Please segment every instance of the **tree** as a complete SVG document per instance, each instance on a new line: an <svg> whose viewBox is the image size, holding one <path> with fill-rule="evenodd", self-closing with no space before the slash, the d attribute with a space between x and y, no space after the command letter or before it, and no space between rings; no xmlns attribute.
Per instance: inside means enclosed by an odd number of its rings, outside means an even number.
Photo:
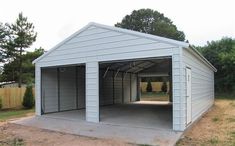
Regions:
<svg viewBox="0 0 235 146"><path fill-rule="evenodd" d="M33 23L28 22L27 17L24 17L22 13L20 13L15 23L11 25L10 26L12 40L7 44L13 47L10 47L12 53L10 55L16 60L17 60L18 64L19 76L18 74L19 83L19 87L21 87L22 81L22 56L25 49L30 47L36 40L37 33L34 32L34 28Z"/></svg>
<svg viewBox="0 0 235 146"><path fill-rule="evenodd" d="M2 63L6 62L10 54L10 51L12 47L12 43L10 41L11 37L10 28L9 30L9 25L8 23L4 24L0 22L0 62Z"/></svg>
<svg viewBox="0 0 235 146"><path fill-rule="evenodd" d="M166 81L164 81L161 87L161 91L165 93L167 92L167 85Z"/></svg>
<svg viewBox="0 0 235 146"><path fill-rule="evenodd" d="M221 40L208 42L206 43L208 44L202 47L197 47L197 48L213 65L217 68L217 72L215 74L215 88L217 92L230 92L234 90L235 90L235 39L229 38L222 38Z"/></svg>
<svg viewBox="0 0 235 146"><path fill-rule="evenodd" d="M40 49L36 49L32 52L26 52L26 54L23 54L22 57L22 83L30 84L34 83L35 69L35 67L33 63L32 65L32 61L39 57L40 56L45 52L43 48L38 48ZM2 71L0 81L17 81L19 73L17 68L18 64L18 60L14 60L9 62L8 62L4 64L3 69L3 73Z"/></svg>
<svg viewBox="0 0 235 146"><path fill-rule="evenodd" d="M146 91L148 92L152 92L152 87L150 79L147 83Z"/></svg>
<svg viewBox="0 0 235 146"><path fill-rule="evenodd" d="M150 9L142 9L138 10L134 10L130 15L126 15L120 23L115 24L116 27L119 27L137 31L150 34L156 35L173 39L181 41L184 41L185 39L185 35L181 30L180 32L170 19L164 16L164 14L158 12Z"/></svg>
<svg viewBox="0 0 235 146"><path fill-rule="evenodd" d="M32 86L27 86L26 89L23 99L23 103L22 103L25 108L31 109L34 105L34 98L32 88Z"/></svg>

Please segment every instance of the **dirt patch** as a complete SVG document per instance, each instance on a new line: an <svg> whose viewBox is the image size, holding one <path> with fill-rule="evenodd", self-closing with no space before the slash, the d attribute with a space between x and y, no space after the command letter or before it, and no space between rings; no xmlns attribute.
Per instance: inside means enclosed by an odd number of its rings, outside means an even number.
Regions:
<svg viewBox="0 0 235 146"><path fill-rule="evenodd" d="M211 110L206 114L189 130L184 134L184 138L181 139L181 140L176 144L180 146L183 145L196 145L194 146L201 145L216 145L221 146L219 145L234 146L235 144L235 101L233 100L225 100L220 99L222 100L217 100L216 99L215 104Z"/></svg>
<svg viewBox="0 0 235 146"><path fill-rule="evenodd" d="M52 145L61 146L67 145L71 146L80 145L92 146L96 145L97 146L111 146L109 145L116 146L131 146L132 144L125 143L117 140L107 139L101 139L86 137L57 132L32 127L28 127L20 125L8 123L6 123L0 126L0 145L20 145L41 146L54 146Z"/></svg>

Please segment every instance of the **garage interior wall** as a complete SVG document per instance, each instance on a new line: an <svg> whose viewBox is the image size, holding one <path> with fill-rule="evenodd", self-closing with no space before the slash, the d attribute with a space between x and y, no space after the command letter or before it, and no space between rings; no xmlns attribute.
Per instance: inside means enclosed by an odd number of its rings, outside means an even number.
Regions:
<svg viewBox="0 0 235 146"><path fill-rule="evenodd" d="M42 86L41 85L42 95L42 112L45 113L57 112L61 111L72 110L78 109L85 108L85 68L83 67L77 66L73 66L71 67L49 68L43 68L41 74L42 78L41 82Z"/></svg>
<svg viewBox="0 0 235 146"><path fill-rule="evenodd" d="M100 105L106 105L117 104L133 102L137 100L137 74L132 73L128 73L113 71L107 71L103 69L100 69L100 74L99 72L100 79L99 84L100 82L100 91L99 95L100 99Z"/></svg>
<svg viewBox="0 0 235 146"><path fill-rule="evenodd" d="M46 68L42 69L42 109L43 113L47 113L64 111L71 110L81 109L85 108L85 68L78 66L70 66L68 67L50 68ZM108 71L104 77L105 70L100 69L100 97L100 105L106 105L126 103L133 102L137 100L137 74L120 72L115 77L116 71Z"/></svg>

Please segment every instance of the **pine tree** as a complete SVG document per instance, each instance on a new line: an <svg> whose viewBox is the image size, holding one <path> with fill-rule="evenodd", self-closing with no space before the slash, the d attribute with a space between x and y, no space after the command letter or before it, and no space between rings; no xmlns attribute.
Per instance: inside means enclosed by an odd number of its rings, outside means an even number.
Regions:
<svg viewBox="0 0 235 146"><path fill-rule="evenodd" d="M165 93L167 92L167 83L164 81L161 87L161 91Z"/></svg>
<svg viewBox="0 0 235 146"><path fill-rule="evenodd" d="M12 41L10 42L12 45L12 57L14 57L14 59L18 60L19 78L19 87L21 87L22 81L22 55L26 48L28 48L36 41L37 33L34 32L34 28L33 23L28 22L27 17L24 17L22 13L20 13L15 23L10 26L10 28L12 35Z"/></svg>
<svg viewBox="0 0 235 146"><path fill-rule="evenodd" d="M34 98L32 88L32 86L27 86L24 96L23 101L23 103L22 103L25 108L31 109L34 105Z"/></svg>
<svg viewBox="0 0 235 146"><path fill-rule="evenodd" d="M151 81L148 81L146 89L147 92L152 92L152 88Z"/></svg>

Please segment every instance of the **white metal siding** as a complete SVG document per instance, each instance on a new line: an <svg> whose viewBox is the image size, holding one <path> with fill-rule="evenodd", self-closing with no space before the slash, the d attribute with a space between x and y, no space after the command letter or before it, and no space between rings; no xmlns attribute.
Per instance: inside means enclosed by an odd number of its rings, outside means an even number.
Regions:
<svg viewBox="0 0 235 146"><path fill-rule="evenodd" d="M40 115L42 114L41 111L41 69L36 63L35 68L35 105L36 115Z"/></svg>
<svg viewBox="0 0 235 146"><path fill-rule="evenodd" d="M214 101L214 71L213 71L193 54L187 50L185 48L183 51L183 58L184 68L189 67L191 68L192 74L192 121L194 121L198 118L212 106ZM186 91L186 84L184 84L184 91ZM185 80L185 71L183 74Z"/></svg>
<svg viewBox="0 0 235 146"><path fill-rule="evenodd" d="M115 101L114 102L118 104L118 103L122 103L122 98L123 94L122 91L122 73L119 72L114 79L114 97Z"/></svg>
<svg viewBox="0 0 235 146"><path fill-rule="evenodd" d="M99 122L99 66L98 62L89 62L87 63L86 64L86 120L90 122Z"/></svg>
<svg viewBox="0 0 235 146"><path fill-rule="evenodd" d="M173 101L173 130L180 131L181 131L185 130L186 124L186 111L185 106L186 104L184 96L186 95L182 95L183 80L183 76L182 55L182 49L180 46L179 48L175 48L173 51L172 62L172 75Z"/></svg>
<svg viewBox="0 0 235 146"><path fill-rule="evenodd" d="M94 27L95 28L85 30L46 56L37 63L41 66L50 66L70 64L83 63L89 61L99 61L116 60L123 59L140 58L162 56L170 56L172 53L172 48L176 46L174 46L166 43L158 42L154 40L149 39L114 31L102 28Z"/></svg>
<svg viewBox="0 0 235 146"><path fill-rule="evenodd" d="M59 69L60 73L59 74L60 88L59 86L60 100L60 109L61 111L68 110L76 109L76 72L75 67L63 67Z"/></svg>
<svg viewBox="0 0 235 146"><path fill-rule="evenodd" d="M42 108L44 111L44 113L53 112L59 111L58 110L58 90L57 73L57 69L55 68L51 68L49 69L42 69L42 103Z"/></svg>
<svg viewBox="0 0 235 146"><path fill-rule="evenodd" d="M135 74L131 74L131 99L132 103L133 101L137 101L137 75Z"/></svg>

